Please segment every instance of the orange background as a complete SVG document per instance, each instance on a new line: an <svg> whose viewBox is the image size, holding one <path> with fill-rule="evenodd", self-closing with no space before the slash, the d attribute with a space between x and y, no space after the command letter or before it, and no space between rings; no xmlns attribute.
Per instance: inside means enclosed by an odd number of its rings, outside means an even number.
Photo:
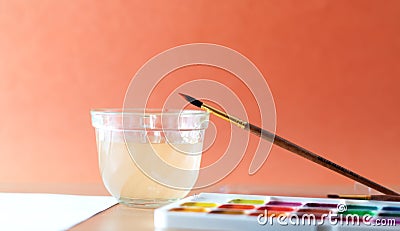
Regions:
<svg viewBox="0 0 400 231"><path fill-rule="evenodd" d="M49 183L56 182L101 183L98 169L94 130L91 126L89 110L96 107L121 107L126 89L133 75L149 58L167 49L183 44L199 42L219 44L237 50L254 62L266 78L275 99L277 118L277 133L357 172L389 186L399 185L400 176L397 170L400 163L398 144L400 139L399 107L400 91L400 1L391 0L325 0L211 1L44 1L2 1L0 7L0 183L19 182ZM268 160L256 175L250 177L247 172L252 155L248 153L238 168L220 183L239 183L301 185L336 185L353 184L353 182L274 146ZM219 147L213 147L204 158L205 163L218 153ZM175 83L171 81L165 91L171 91Z"/></svg>

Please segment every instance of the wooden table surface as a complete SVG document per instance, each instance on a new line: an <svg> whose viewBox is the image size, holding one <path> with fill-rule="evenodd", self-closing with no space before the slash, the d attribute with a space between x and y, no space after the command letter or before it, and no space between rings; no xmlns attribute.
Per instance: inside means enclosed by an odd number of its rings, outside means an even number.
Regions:
<svg viewBox="0 0 400 231"><path fill-rule="evenodd" d="M147 231L154 230L153 219L153 209L143 209L131 208L120 204L114 206L81 223L70 229L74 231L82 230L80 231L89 230L109 231L114 230L140 230Z"/></svg>
<svg viewBox="0 0 400 231"><path fill-rule="evenodd" d="M153 209L143 209L133 208L123 205L118 204L110 208L75 226L71 230L76 231L97 230L101 231L135 230L144 231L155 230L154 226ZM348 185L346 186L309 186L305 187L293 186L243 186L215 187L207 191L218 191L222 192L227 191L239 191L244 194L274 195L289 196L312 196L323 197L329 193L353 194L356 193L365 193L367 192L354 191L354 186ZM88 195L109 195L101 184L41 184L0 184L0 192L53 193L69 194ZM160 231L178 231L178 229L160 229ZM400 191L398 186L393 189ZM195 191L192 193L201 193Z"/></svg>

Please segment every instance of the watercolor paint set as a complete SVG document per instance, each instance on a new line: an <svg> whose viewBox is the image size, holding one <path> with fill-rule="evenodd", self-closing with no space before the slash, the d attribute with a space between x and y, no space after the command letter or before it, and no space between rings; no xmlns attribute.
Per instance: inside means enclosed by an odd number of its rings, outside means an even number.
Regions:
<svg viewBox="0 0 400 231"><path fill-rule="evenodd" d="M178 229L209 230L280 230L284 231L291 230L312 230L323 231L336 230L341 231L352 230L400 230L400 202L337 199L321 198L291 197L211 193L202 193L181 200L154 210L154 224L157 229L174 228Z"/></svg>

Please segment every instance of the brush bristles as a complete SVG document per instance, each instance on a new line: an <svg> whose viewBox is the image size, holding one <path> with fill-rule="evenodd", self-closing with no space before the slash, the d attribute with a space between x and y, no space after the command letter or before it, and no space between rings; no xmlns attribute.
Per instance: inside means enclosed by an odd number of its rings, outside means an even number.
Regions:
<svg viewBox="0 0 400 231"><path fill-rule="evenodd" d="M179 93L183 98L193 105L197 107L201 108L201 107L203 104L204 103L190 96L185 94Z"/></svg>

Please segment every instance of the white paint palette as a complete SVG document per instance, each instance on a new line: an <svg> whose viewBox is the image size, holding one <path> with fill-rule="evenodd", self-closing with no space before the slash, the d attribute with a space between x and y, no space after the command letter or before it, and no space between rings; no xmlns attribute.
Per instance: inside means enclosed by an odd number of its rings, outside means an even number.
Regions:
<svg viewBox="0 0 400 231"><path fill-rule="evenodd" d="M392 230L400 230L400 202L395 202L360 200L317 198L270 196L233 194L210 193L201 193L201 194L189 197L157 209L154 213L154 223L156 228L161 229L167 228L205 230L248 230L261 231L270 230L285 231L289 230L342 231Z"/></svg>

